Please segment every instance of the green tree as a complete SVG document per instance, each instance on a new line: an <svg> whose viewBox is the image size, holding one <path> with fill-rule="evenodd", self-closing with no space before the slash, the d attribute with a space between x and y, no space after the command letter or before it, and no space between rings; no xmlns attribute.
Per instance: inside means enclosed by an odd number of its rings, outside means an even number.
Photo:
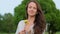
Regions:
<svg viewBox="0 0 60 34"><path fill-rule="evenodd" d="M3 22L3 17L0 13L0 32L2 32L3 28L2 30L3 26L2 24Z"/></svg>
<svg viewBox="0 0 60 34"><path fill-rule="evenodd" d="M46 22L50 24L48 28L48 30L49 34L55 34L55 33L60 27L59 28L60 24L59 26L60 22L59 19L60 21L60 12L57 8L56 10L55 2L54 4L53 0L37 0L37 1L41 6L42 9L44 13L46 18ZM26 3L30 0L23 0L21 4L16 7L15 7L14 11L15 10L14 14L15 18L15 23L17 26L17 24L20 20L25 19L25 15L26 9L25 11ZM58 26L58 27L57 28L57 26ZM51 32L50 33L50 31L51 31Z"/></svg>
<svg viewBox="0 0 60 34"><path fill-rule="evenodd" d="M4 24L3 22L2 26L3 24L3 31L8 33L16 31L13 29L15 28L14 23L13 17L12 14L8 13L9 14L5 14L3 17Z"/></svg>

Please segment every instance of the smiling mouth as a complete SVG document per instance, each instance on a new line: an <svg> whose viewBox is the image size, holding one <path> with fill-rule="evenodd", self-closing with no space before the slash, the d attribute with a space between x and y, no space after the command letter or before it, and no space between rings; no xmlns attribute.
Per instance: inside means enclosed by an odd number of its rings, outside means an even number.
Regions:
<svg viewBox="0 0 60 34"><path fill-rule="evenodd" d="M35 12L30 12L32 14Z"/></svg>

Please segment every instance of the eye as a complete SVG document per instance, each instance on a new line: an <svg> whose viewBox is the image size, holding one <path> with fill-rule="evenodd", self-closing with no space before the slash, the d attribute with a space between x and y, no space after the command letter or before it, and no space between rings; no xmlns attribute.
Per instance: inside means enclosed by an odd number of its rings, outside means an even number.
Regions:
<svg viewBox="0 0 60 34"><path fill-rule="evenodd" d="M30 9L33 7L29 6Z"/></svg>
<svg viewBox="0 0 60 34"><path fill-rule="evenodd" d="M33 9L38 9L35 7L33 7Z"/></svg>

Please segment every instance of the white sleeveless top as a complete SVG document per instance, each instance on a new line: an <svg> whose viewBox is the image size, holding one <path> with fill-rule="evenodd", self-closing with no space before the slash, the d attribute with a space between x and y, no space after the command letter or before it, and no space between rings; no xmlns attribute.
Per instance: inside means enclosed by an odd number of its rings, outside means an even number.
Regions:
<svg viewBox="0 0 60 34"><path fill-rule="evenodd" d="M15 34L17 34L23 30L24 30L25 24L24 20L21 20L18 24L17 29ZM33 24L30 28L31 32L31 34L34 34L33 27L34 26ZM25 33L27 34L27 32ZM45 34L44 32L43 34Z"/></svg>

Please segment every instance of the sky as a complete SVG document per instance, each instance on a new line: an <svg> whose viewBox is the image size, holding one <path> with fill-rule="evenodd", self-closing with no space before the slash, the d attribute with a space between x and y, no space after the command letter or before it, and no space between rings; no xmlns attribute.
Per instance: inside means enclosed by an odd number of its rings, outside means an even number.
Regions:
<svg viewBox="0 0 60 34"><path fill-rule="evenodd" d="M22 0L0 0L0 14L3 15L6 13L9 13L14 14L14 8L20 4L21 4ZM55 4L57 9L60 9L60 1L59 3L60 0L53 0Z"/></svg>
<svg viewBox="0 0 60 34"><path fill-rule="evenodd" d="M20 4L21 4L21 1L23 0L0 0L0 14L3 15L6 13L9 13L14 14L14 8Z"/></svg>
<svg viewBox="0 0 60 34"><path fill-rule="evenodd" d="M60 10L60 0L53 0L56 6L56 8Z"/></svg>

